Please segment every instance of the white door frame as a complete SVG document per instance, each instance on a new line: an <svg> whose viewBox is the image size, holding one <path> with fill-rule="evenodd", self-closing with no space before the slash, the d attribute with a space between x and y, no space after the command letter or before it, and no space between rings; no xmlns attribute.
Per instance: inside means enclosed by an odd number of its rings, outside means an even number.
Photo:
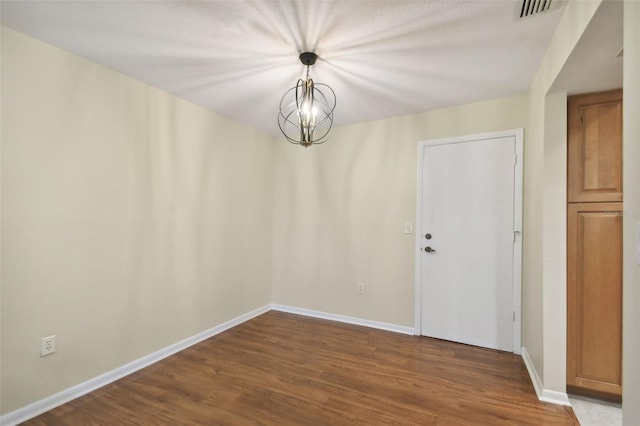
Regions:
<svg viewBox="0 0 640 426"><path fill-rule="evenodd" d="M521 354L521 335L522 253L522 218L523 194L523 128L509 130L422 141L418 143L417 188L417 195L415 255L415 335L422 335L421 317L422 307L422 264L421 260L423 191L422 184L423 164L424 152L427 147L448 144L452 144L505 137L515 137L514 215L514 246L513 269L513 309L514 313L513 332L513 353Z"/></svg>

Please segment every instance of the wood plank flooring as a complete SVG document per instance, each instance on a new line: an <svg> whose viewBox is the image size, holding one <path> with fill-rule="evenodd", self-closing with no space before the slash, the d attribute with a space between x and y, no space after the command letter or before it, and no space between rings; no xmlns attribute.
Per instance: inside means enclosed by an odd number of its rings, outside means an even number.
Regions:
<svg viewBox="0 0 640 426"><path fill-rule="evenodd" d="M149 425L199 424L214 425L463 425L529 424L534 425L578 425L571 408L538 402L522 359L512 354L422 337L409 336L362 327L271 311L120 380L26 422L27 425Z"/></svg>

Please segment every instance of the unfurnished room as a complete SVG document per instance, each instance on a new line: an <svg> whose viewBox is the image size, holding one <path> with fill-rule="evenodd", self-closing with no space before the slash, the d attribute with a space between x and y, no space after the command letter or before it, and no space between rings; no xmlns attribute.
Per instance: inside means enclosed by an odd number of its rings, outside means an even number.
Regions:
<svg viewBox="0 0 640 426"><path fill-rule="evenodd" d="M595 425L640 426L640 0L0 0L0 425Z"/></svg>

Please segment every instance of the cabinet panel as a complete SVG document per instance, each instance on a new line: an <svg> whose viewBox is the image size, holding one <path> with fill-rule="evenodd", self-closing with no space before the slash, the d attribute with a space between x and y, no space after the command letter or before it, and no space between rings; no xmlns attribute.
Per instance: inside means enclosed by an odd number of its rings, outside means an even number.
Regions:
<svg viewBox="0 0 640 426"><path fill-rule="evenodd" d="M567 376L567 385L615 396L621 396L622 306L622 203L583 203L568 205L568 276L567 287L568 291Z"/></svg>
<svg viewBox="0 0 640 426"><path fill-rule="evenodd" d="M568 124L569 128L568 149L568 202L611 202L622 201L622 91L618 90L600 94L580 96L569 99L568 108Z"/></svg>

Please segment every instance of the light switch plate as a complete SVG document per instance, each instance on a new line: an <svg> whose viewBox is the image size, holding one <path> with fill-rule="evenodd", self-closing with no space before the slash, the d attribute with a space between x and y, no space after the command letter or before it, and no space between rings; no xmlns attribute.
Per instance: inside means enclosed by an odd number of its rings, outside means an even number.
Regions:
<svg viewBox="0 0 640 426"><path fill-rule="evenodd" d="M404 232L405 234L409 234L413 233L413 223L410 221L406 221L405 224Z"/></svg>

